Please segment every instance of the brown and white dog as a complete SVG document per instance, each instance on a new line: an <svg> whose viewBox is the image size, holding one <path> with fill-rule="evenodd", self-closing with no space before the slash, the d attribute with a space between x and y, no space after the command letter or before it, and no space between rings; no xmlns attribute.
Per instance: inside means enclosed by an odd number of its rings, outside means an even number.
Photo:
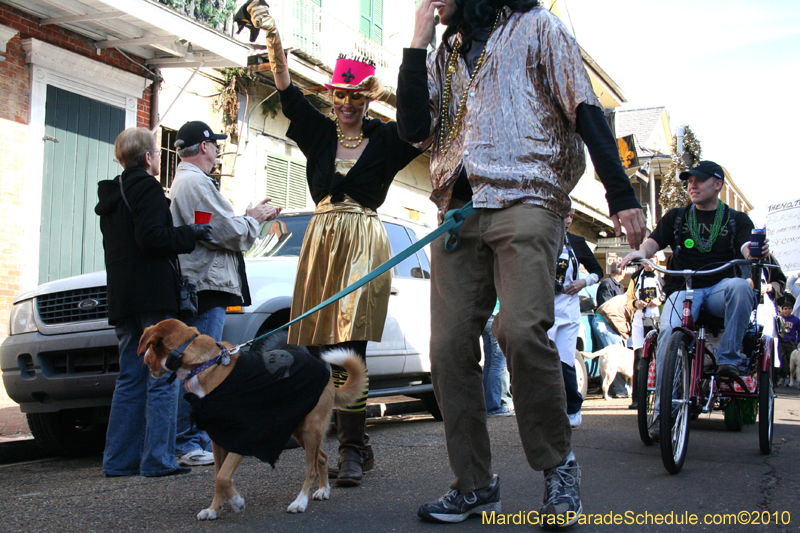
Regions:
<svg viewBox="0 0 800 533"><path fill-rule="evenodd" d="M294 439L305 449L306 465L306 476L300 493L286 511L293 513L304 512L310 499L325 500L330 496L327 467L327 455L322 448L323 439L334 407L343 407L352 403L360 396L366 384L366 367L356 354L348 350L334 350L323 354L323 360L347 369L348 377L344 386L335 389L333 381L330 377L314 408L305 417L293 432ZM153 377L162 377L168 370L166 366L170 351L185 345L177 374L182 380L191 374L191 370L220 354L220 347L213 338L199 334L198 330L174 319L169 319L147 328L142 335L138 349L139 356L144 354L144 362L150 367ZM199 520L214 520L219 516L224 500L228 502L234 512L242 512L246 502L233 486L233 475L244 457L240 454L229 452L212 440L215 463L215 493L210 506L197 514ZM230 354L230 362L226 364L214 364L186 381L186 390L202 398L220 386L232 372L243 352ZM311 496L311 488L318 477L320 487ZM226 343L220 343L228 349L233 347Z"/></svg>
<svg viewBox="0 0 800 533"><path fill-rule="evenodd" d="M789 375L789 379L788 386L791 387L800 388L800 348L799 348L792 351L790 355Z"/></svg>
<svg viewBox="0 0 800 533"><path fill-rule="evenodd" d="M634 351L621 345L610 345L600 350L592 353L584 352L580 352L584 358L589 359L599 358L599 367L602 380L602 385L603 395L605 400L611 400L608 391L618 372L624 375L628 384L632 386L633 373L634 369Z"/></svg>

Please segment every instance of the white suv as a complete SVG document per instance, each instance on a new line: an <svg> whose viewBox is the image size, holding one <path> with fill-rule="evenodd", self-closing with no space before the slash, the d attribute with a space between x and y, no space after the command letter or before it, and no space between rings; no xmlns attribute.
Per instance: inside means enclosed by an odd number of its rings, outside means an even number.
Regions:
<svg viewBox="0 0 800 533"><path fill-rule="evenodd" d="M118 345L114 329L107 323L106 274L102 271L47 283L17 298L11 312L11 334L0 347L0 366L6 391L27 415L29 426L38 443L50 452L62 455L84 455L102 450L112 395L118 370ZM434 417L441 419L430 381L429 338L430 267L427 253L422 250L394 267L388 313L382 341L368 344L367 361L370 374L370 396L408 395L421 398ZM308 211L286 211L276 220L263 224L259 238L245 255L252 305L242 309L229 309L222 339L235 344L250 340L288 322L300 248L307 225L313 213ZM428 233L427 226L382 215L394 256Z"/></svg>

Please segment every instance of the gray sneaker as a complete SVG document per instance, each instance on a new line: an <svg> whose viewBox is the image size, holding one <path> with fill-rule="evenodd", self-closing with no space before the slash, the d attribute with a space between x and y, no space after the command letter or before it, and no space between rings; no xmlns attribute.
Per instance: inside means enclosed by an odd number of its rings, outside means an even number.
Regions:
<svg viewBox="0 0 800 533"><path fill-rule="evenodd" d="M495 475L489 486L466 495L457 489L451 490L437 501L422 505L418 511L418 516L426 521L445 523L454 523L461 522L473 515L479 515L484 512L490 514L494 512L501 513L499 482L499 476Z"/></svg>
<svg viewBox="0 0 800 533"><path fill-rule="evenodd" d="M572 451L558 466L544 471L545 479L545 490L542 507L540 511L541 527L545 529L556 529L569 527L575 524L582 513L582 506L580 496L580 469Z"/></svg>

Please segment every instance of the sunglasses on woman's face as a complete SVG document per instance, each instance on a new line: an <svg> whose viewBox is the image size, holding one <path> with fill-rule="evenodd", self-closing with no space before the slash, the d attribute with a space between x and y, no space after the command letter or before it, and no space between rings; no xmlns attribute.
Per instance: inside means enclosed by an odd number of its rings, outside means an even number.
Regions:
<svg viewBox="0 0 800 533"><path fill-rule="evenodd" d="M333 93L334 104L339 105L344 105L348 103L355 106L361 106L365 104L366 100L366 95L360 92L339 90Z"/></svg>

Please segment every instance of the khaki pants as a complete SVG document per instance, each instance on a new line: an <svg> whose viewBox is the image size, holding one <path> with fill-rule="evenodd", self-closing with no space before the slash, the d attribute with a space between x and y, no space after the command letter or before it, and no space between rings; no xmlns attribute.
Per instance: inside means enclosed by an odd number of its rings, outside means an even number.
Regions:
<svg viewBox="0 0 800 533"><path fill-rule="evenodd" d="M455 251L446 251L443 237L432 243L431 328L431 357L433 386L443 415L450 465L456 477L450 486L466 493L488 486L492 479L491 454L480 363L479 337L499 298L501 306L492 330L506 358L512 381L512 393L521 440L528 461L533 469L542 470L556 466L571 450L571 430L566 411L565 391L558 351L546 334L554 322L554 286L556 257L563 240L563 219L549 210L533 205L519 204L505 209L483 209L465 220L460 232L461 244Z"/></svg>

